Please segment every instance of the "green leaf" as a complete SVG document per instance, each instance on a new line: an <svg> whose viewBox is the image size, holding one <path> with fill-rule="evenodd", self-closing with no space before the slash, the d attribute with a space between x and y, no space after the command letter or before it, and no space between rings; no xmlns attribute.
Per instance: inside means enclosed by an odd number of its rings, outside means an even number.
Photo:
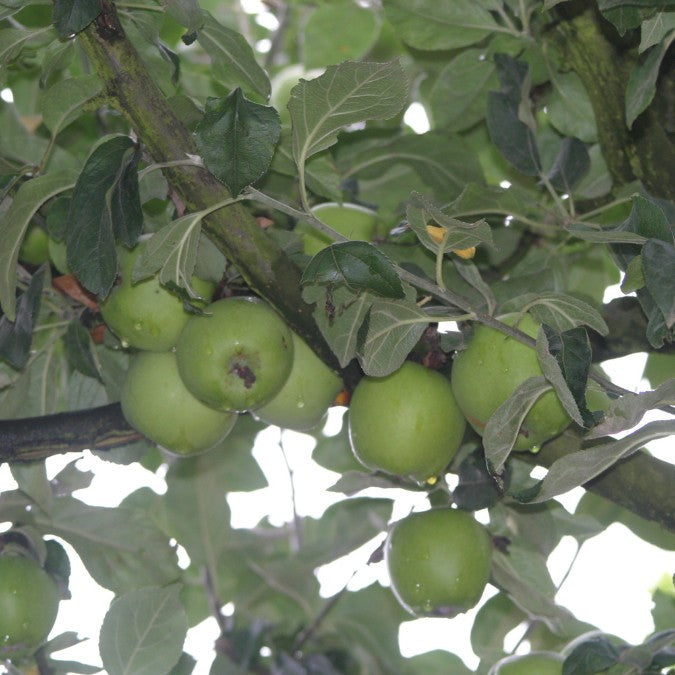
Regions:
<svg viewBox="0 0 675 675"><path fill-rule="evenodd" d="M179 660L187 631L187 619L179 597L180 586L174 585L167 588L151 587L138 589L115 599L111 604L101 627L99 647L104 667L109 675L165 675Z"/></svg>
<svg viewBox="0 0 675 675"><path fill-rule="evenodd" d="M53 496L49 479L48 480L44 461L26 463L15 463L10 466L12 476L17 483L20 490L26 495L47 515L51 512L53 501Z"/></svg>
<svg viewBox="0 0 675 675"><path fill-rule="evenodd" d="M318 68L348 60L356 60L365 55L373 44L379 33L379 25L375 12L361 7L350 0L338 0L320 6L312 11L304 26L302 45L304 53L303 63L306 69Z"/></svg>
<svg viewBox="0 0 675 675"><path fill-rule="evenodd" d="M29 30L14 28L3 28L0 32L0 65L6 65L13 61L28 44L36 38L42 38L35 43L39 44L44 40L51 40L54 36L50 27L46 27ZM37 45L31 44L32 47Z"/></svg>
<svg viewBox="0 0 675 675"><path fill-rule="evenodd" d="M667 39L650 49L645 60L640 64L633 67L627 86L625 111L627 128L632 128L635 119L649 106L653 99L656 91L656 85L661 63L675 37L674 31Z"/></svg>
<svg viewBox="0 0 675 675"><path fill-rule="evenodd" d="M520 384L510 397L501 405L497 409L487 421L483 436L483 443L487 462L493 474L500 472L517 439L520 428L528 412L540 397L552 388L550 383L542 376L529 378Z"/></svg>
<svg viewBox="0 0 675 675"><path fill-rule="evenodd" d="M540 323L544 323L560 331L565 331L583 325L588 326L603 336L608 334L609 328L599 312L589 304L571 295L550 292L548 293L529 293L510 299L501 306L502 312L521 311L529 311Z"/></svg>
<svg viewBox="0 0 675 675"><path fill-rule="evenodd" d="M335 492L344 494L351 497L369 488L380 488L384 489L393 488L412 488L412 484L408 485L403 480L396 477L377 473L368 473L362 470L347 470L343 474L329 489L330 492Z"/></svg>
<svg viewBox="0 0 675 675"><path fill-rule="evenodd" d="M250 452L256 433L264 427L246 416L238 421L231 435L218 446L209 452L192 457L182 458L171 466L167 475L167 491L164 497L167 516L174 536L186 549L193 564L206 566L212 573L223 550L227 547L230 536L230 511L224 494L229 490L253 490L266 487L266 482Z"/></svg>
<svg viewBox="0 0 675 675"><path fill-rule="evenodd" d="M553 126L564 136L575 137L587 143L595 142L597 138L597 128L591 102L587 92L579 76L573 71L562 73L551 71L551 81L553 91L550 99L547 103L548 118Z"/></svg>
<svg viewBox="0 0 675 675"><path fill-rule="evenodd" d="M415 303L415 294L414 290L406 300L378 300L373 303L368 315L367 332L362 344L359 348L359 361L365 373L370 376L381 377L388 375L399 368L420 338L429 323L430 319Z"/></svg>
<svg viewBox="0 0 675 675"><path fill-rule="evenodd" d="M497 550L493 554L492 575L497 586L508 594L515 604L532 618L540 618L555 634L565 637L574 637L582 632L585 625L575 619L568 609L554 604L555 589L547 569L544 557L528 548L523 548L511 542L507 555Z"/></svg>
<svg viewBox="0 0 675 675"><path fill-rule="evenodd" d="M201 230L201 222L205 214L204 210L186 215L173 221L156 232L147 240L140 243L142 250L135 263L132 272L132 283L155 275L159 270L159 281L164 284L173 284L180 288L184 288L193 299L201 297L191 288L191 279L195 268Z"/></svg>
<svg viewBox="0 0 675 675"><path fill-rule="evenodd" d="M386 63L346 62L336 66L330 66L322 76L309 81L303 80L291 90L291 97L288 107L292 122L293 144L293 156L301 172L308 158L336 143L338 132L347 125L368 120L386 119L398 113L407 101L407 78L398 61Z"/></svg>
<svg viewBox="0 0 675 675"><path fill-rule="evenodd" d="M391 298L401 298L405 295L401 282L390 260L371 243L360 241L350 241L330 245L315 255L305 269L301 279L301 285L316 284L328 284L332 286L343 284L353 292L369 291L378 295Z"/></svg>
<svg viewBox="0 0 675 675"><path fill-rule="evenodd" d="M637 244L642 244L646 241L645 237L635 232L612 228L603 229L593 228L583 223L573 223L564 227L569 233L583 240L595 243L614 243Z"/></svg>
<svg viewBox="0 0 675 675"><path fill-rule="evenodd" d="M253 183L266 173L270 165L281 130L278 114L274 108L257 104L247 100L239 87L225 98L207 98L204 117L195 130L197 145L206 166L217 178L228 186L235 197L243 188Z"/></svg>
<svg viewBox="0 0 675 675"><path fill-rule="evenodd" d="M83 107L99 94L101 90L101 83L98 77L91 75L75 78L71 78L59 81L50 87L42 97L41 106L43 121L54 137L80 115Z"/></svg>
<svg viewBox="0 0 675 675"><path fill-rule="evenodd" d="M530 83L527 62L517 61L505 54L495 54L494 58L501 85L501 92L490 91L488 95L488 105L486 118L488 129L492 142L511 165L527 175L536 176L541 172L541 163L534 133L534 120L524 112L530 109L529 93Z"/></svg>
<svg viewBox="0 0 675 675"><path fill-rule="evenodd" d="M537 503L542 502L586 483L602 473L622 459L630 456L649 441L670 436L675 432L675 421L656 421L648 424L619 440L614 440L565 455L553 463L544 479L535 486L514 496L520 501Z"/></svg>
<svg viewBox="0 0 675 675"><path fill-rule="evenodd" d="M175 552L169 545L167 536L149 520L144 511L120 507L114 508L91 506L71 497L65 496L55 499L50 517L35 513L35 524L43 533L61 537L74 547L89 573L98 584L119 594L129 590L152 584L169 584L176 580L179 573Z"/></svg>
<svg viewBox="0 0 675 675"><path fill-rule="evenodd" d="M201 10L198 0L162 0L162 5L166 8L167 14L177 21L180 24L185 27L187 33L192 33L200 29L204 23L204 15Z"/></svg>
<svg viewBox="0 0 675 675"><path fill-rule="evenodd" d="M593 416L586 406L585 395L592 354L588 335L583 326L560 332L542 323L537 336L537 356L543 372L548 381L552 384L563 406L572 419L581 426L588 428L594 424Z"/></svg>
<svg viewBox="0 0 675 675"><path fill-rule="evenodd" d="M493 663L505 656L504 649L504 637L528 617L509 597L506 593L501 592L489 599L481 606L476 615L471 630L471 646L476 655L488 663Z"/></svg>
<svg viewBox="0 0 675 675"><path fill-rule="evenodd" d="M625 295L645 287L645 280L641 255L637 255L631 259L626 268L624 277L621 283L621 290Z"/></svg>
<svg viewBox="0 0 675 675"><path fill-rule="evenodd" d="M345 367L357 354L360 330L371 306L376 298L368 293L355 294L345 286L334 288L316 285L303 288L303 299L310 304L317 303L313 313L314 318L323 336L338 359L341 367Z"/></svg>
<svg viewBox="0 0 675 675"><path fill-rule="evenodd" d="M425 50L441 50L454 49L477 43L487 37L498 25L490 13L473 0L453 0L453 2L439 2L435 0L384 0L383 5L388 18L404 42L415 48Z"/></svg>
<svg viewBox="0 0 675 675"><path fill-rule="evenodd" d="M667 243L657 239L649 239L643 247L641 256L645 282L648 290L664 317L666 326L670 329L675 323L675 246L671 243Z"/></svg>
<svg viewBox="0 0 675 675"><path fill-rule="evenodd" d="M114 241L120 240L129 247L134 245L142 228L143 220L138 189L137 164L140 158L140 151L132 139L126 136L115 136L100 143L88 158L77 181L70 203L68 220L69 224L66 240L68 263L80 282L90 291L104 298L109 293L117 272L117 258Z"/></svg>
<svg viewBox="0 0 675 675"><path fill-rule="evenodd" d="M465 188L467 182L481 182L483 174L479 162L468 143L460 136L450 134L445 131L433 130L423 134L411 134L399 135L384 143L382 138L370 139L366 137L362 143L352 140L347 147L338 147L337 158L344 179L356 177L361 183L368 178L378 182L384 171L394 166L406 165L412 168L419 177L434 193L438 199L445 202L459 195Z"/></svg>
<svg viewBox="0 0 675 675"><path fill-rule="evenodd" d="M386 530L387 524L391 516L393 504L392 500L384 498L361 497L344 500L330 506L319 519L308 518L304 520L304 537L302 551L303 560L317 567L337 559L353 551Z"/></svg>
<svg viewBox="0 0 675 675"><path fill-rule="evenodd" d="M641 38L639 48L640 53L661 42L671 30L675 29L675 11L659 11L652 17L643 21L641 27Z"/></svg>
<svg viewBox="0 0 675 675"><path fill-rule="evenodd" d="M429 93L429 106L435 125L456 132L466 130L484 118L487 105L488 91L497 87L498 83L493 62L485 58L483 50L477 49L466 49L450 60L438 75Z"/></svg>
<svg viewBox="0 0 675 675"><path fill-rule="evenodd" d="M410 617L400 606L389 589L382 587L376 583L358 592L346 592L325 619L324 626L331 631L336 631L349 647L350 654L362 664L359 672L377 674L401 672L401 659L398 644L398 632L401 621Z"/></svg>
<svg viewBox="0 0 675 675"><path fill-rule="evenodd" d="M559 152L551 168L549 169L547 177L553 186L560 191L569 193L574 185L578 183L590 167L590 158L585 145L578 138L563 138Z"/></svg>
<svg viewBox="0 0 675 675"><path fill-rule="evenodd" d="M231 90L239 86L247 93L258 94L267 100L270 94L270 84L267 74L257 63L253 50L241 34L222 25L209 13L205 11L203 25L197 32L197 39L206 52L210 55L212 62L212 76Z"/></svg>
<svg viewBox="0 0 675 675"><path fill-rule="evenodd" d="M11 204L5 213L0 231L0 303L5 314L10 321L14 321L16 314L16 272L19 250L30 221L41 206L54 196L73 187L77 176L69 172L55 172L39 176L23 183L17 191Z"/></svg>
<svg viewBox="0 0 675 675"><path fill-rule="evenodd" d="M645 243L646 239L658 239L667 243L673 243L673 235L668 218L660 204L651 199L638 195L633 198L631 210L628 218L619 227L627 233L638 233L643 239L638 243Z"/></svg>
<svg viewBox="0 0 675 675"><path fill-rule="evenodd" d="M25 367L29 359L35 321L38 314L45 275L47 268L44 264L33 275L30 283L25 292L20 295L17 306L15 321L10 321L7 315L1 315L0 320L0 360L4 360L14 368L19 370Z"/></svg>
<svg viewBox="0 0 675 675"><path fill-rule="evenodd" d="M81 31L101 13L103 8L103 0L55 0L53 14L52 18L55 26L60 36L66 38Z"/></svg>

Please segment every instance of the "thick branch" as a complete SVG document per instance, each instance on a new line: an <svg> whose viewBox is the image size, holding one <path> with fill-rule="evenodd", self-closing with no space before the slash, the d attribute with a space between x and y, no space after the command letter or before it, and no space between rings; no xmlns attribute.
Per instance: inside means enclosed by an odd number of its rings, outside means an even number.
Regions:
<svg viewBox="0 0 675 675"><path fill-rule="evenodd" d="M638 179L656 196L675 199L675 185L669 172L663 169L672 165L675 148L656 115L654 107L649 108L638 117L630 130L626 127L625 110L625 93L632 66L636 63L635 51L622 49L615 30L602 16L594 3L578 0L557 5L556 10L561 19L553 38L569 66L579 75L589 95L597 123L599 144L613 179L619 185L626 184Z"/></svg>
<svg viewBox="0 0 675 675"><path fill-rule="evenodd" d="M583 486L587 489L641 516L675 532L675 465L660 460L643 451L639 451L628 458L619 462L606 471ZM535 455L520 452L517 457L529 463L549 467L562 456L582 450L582 437L569 429L564 434L544 445L541 451Z"/></svg>
<svg viewBox="0 0 675 675"><path fill-rule="evenodd" d="M118 21L114 7L109 0L104 3L104 12L78 38L104 85L106 94L112 105L124 114L142 142L155 160L162 163L186 159L189 154L199 154L190 133L176 116L131 43L127 39ZM300 271L273 240L260 229L251 214L240 204L234 204L211 214L204 220L205 232L228 259L234 263L250 287L277 309L296 332L308 342L325 362L337 368L336 359L316 328L309 306L301 298ZM166 178L180 196L188 211L198 211L224 200L230 196L229 190L204 168L187 166L173 166L165 169Z"/></svg>
<svg viewBox="0 0 675 675"><path fill-rule="evenodd" d="M593 331L589 332L593 353L593 361L598 362L621 357L638 352L653 352L653 348L646 338L647 319L637 299L633 297L616 298L602 307L602 314L609 328L608 334L604 337ZM675 353L675 344L668 344L658 351L664 353Z"/></svg>
<svg viewBox="0 0 675 675"><path fill-rule="evenodd" d="M0 420L0 462L9 462L39 460L53 455L71 452L80 452L86 449L105 450L126 445L141 439L142 435L130 427L123 415L119 402L96 408L55 414L41 417L4 420Z"/></svg>
<svg viewBox="0 0 675 675"><path fill-rule="evenodd" d="M105 450L126 445L142 438L124 419L119 404L111 404L102 407L35 418L0 421L0 462L25 461L43 459L49 456L69 452L80 452L85 449ZM583 487L645 518L656 522L675 532L675 491L671 488L675 483L675 466L657 459L645 452L639 452L615 465ZM538 454L518 453L518 458L529 463L549 467L555 460L564 455L581 450L581 436L569 429L556 439L546 444Z"/></svg>

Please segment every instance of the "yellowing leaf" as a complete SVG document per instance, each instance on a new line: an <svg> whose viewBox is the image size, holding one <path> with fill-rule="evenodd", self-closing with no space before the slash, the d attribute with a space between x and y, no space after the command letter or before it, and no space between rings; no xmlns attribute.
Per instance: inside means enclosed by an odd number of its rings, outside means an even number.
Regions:
<svg viewBox="0 0 675 675"><path fill-rule="evenodd" d="M442 226L430 225L426 225L426 231L430 238L437 244L442 245L446 236L448 228ZM471 259L475 256L476 246L470 247L450 250L463 259Z"/></svg>
<svg viewBox="0 0 675 675"><path fill-rule="evenodd" d="M426 225L426 230L428 234L437 244L441 244L444 238L448 228L432 225Z"/></svg>
<svg viewBox="0 0 675 675"><path fill-rule="evenodd" d="M476 246L466 248L462 249L452 249L452 251L462 259L471 259L474 257L476 250Z"/></svg>

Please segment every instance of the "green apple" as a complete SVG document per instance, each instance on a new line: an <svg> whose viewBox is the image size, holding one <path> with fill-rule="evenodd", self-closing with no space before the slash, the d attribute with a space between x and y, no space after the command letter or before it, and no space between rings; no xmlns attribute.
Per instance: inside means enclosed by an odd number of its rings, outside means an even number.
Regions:
<svg viewBox="0 0 675 675"><path fill-rule="evenodd" d="M132 284L132 272L135 262L142 251L142 247L137 246L130 251L121 248L120 256L121 260L120 283L114 286L107 298L100 303L101 314L107 325L120 339L124 345L139 349L159 352L166 351L174 346L181 332L191 315L184 308L183 301L176 295L160 284L158 276L154 276ZM191 287L204 298L210 299L215 285L192 276Z"/></svg>
<svg viewBox="0 0 675 675"><path fill-rule="evenodd" d="M237 418L236 414L213 409L195 398L185 386L179 374L175 354L171 352L142 352L133 356L121 392L121 404L124 415L130 425L154 442L172 452L183 455L193 454L213 447L229 434Z"/></svg>
<svg viewBox="0 0 675 675"><path fill-rule="evenodd" d="M45 229L34 223L28 226L19 250L19 261L32 265L41 265L49 259L48 242L48 235Z"/></svg>
<svg viewBox="0 0 675 675"><path fill-rule="evenodd" d="M313 207L312 212L316 217L344 236L352 240L371 241L377 233L379 221L376 212L359 205L347 203L326 202ZM329 236L321 232L304 222L299 222L296 226L295 231L302 235L304 251L307 255L313 256L334 242Z"/></svg>
<svg viewBox="0 0 675 675"><path fill-rule="evenodd" d="M413 614L452 617L475 606L481 597L489 578L492 556L492 543L488 531L469 513L457 509L440 508L412 514L395 523L389 532L385 545L385 559L391 582L392 590L402 606Z"/></svg>
<svg viewBox="0 0 675 675"><path fill-rule="evenodd" d="M564 658L562 655L552 652L534 652L524 655L516 655L507 657L495 663L489 671L488 675L562 675Z"/></svg>
<svg viewBox="0 0 675 675"><path fill-rule="evenodd" d="M402 476L421 482L435 477L445 469L458 450L465 430L465 420L455 400L450 383L444 376L419 364L406 362L394 373L382 378L364 377L354 390L349 409L349 433L352 449L358 460L371 469Z"/></svg>
<svg viewBox="0 0 675 675"><path fill-rule="evenodd" d="M324 417L326 412L343 386L341 378L322 361L300 337L292 332L293 346L293 364L287 380L277 395L268 403L255 411L255 416L265 423L299 431L305 431L318 425Z"/></svg>
<svg viewBox="0 0 675 675"><path fill-rule="evenodd" d="M250 297L234 297L216 301L206 308L206 315L192 317L187 323L176 344L178 367L182 378L189 390L198 398L212 407L224 410L243 411L256 409L271 401L279 392L289 376L293 361L293 344L291 330L271 307L259 299Z"/></svg>
<svg viewBox="0 0 675 675"><path fill-rule="evenodd" d="M534 349L488 326L476 324L468 347L457 354L452 366L451 381L456 400L470 425L481 435L488 420L498 407L507 400L514 391L525 379L543 375ZM537 450L541 444L561 433L571 421L555 392L551 390L538 399L525 418L514 446L514 450ZM539 325L530 315L524 314L517 327L531 337L536 337ZM499 318L506 323L513 326L519 314L511 314Z"/></svg>
<svg viewBox="0 0 675 675"><path fill-rule="evenodd" d="M46 639L54 624L57 615L60 598L59 591L54 579L35 561L22 555L0 555L0 660L9 659L19 659L33 653Z"/></svg>

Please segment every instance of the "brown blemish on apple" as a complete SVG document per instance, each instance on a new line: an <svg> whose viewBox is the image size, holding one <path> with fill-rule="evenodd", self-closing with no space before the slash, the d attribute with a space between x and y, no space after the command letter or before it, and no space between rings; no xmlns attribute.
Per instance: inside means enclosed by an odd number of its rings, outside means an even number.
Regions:
<svg viewBox="0 0 675 675"><path fill-rule="evenodd" d="M249 366L238 363L234 363L229 372L234 374L242 380L246 389L252 388L256 381L256 377L253 371Z"/></svg>

